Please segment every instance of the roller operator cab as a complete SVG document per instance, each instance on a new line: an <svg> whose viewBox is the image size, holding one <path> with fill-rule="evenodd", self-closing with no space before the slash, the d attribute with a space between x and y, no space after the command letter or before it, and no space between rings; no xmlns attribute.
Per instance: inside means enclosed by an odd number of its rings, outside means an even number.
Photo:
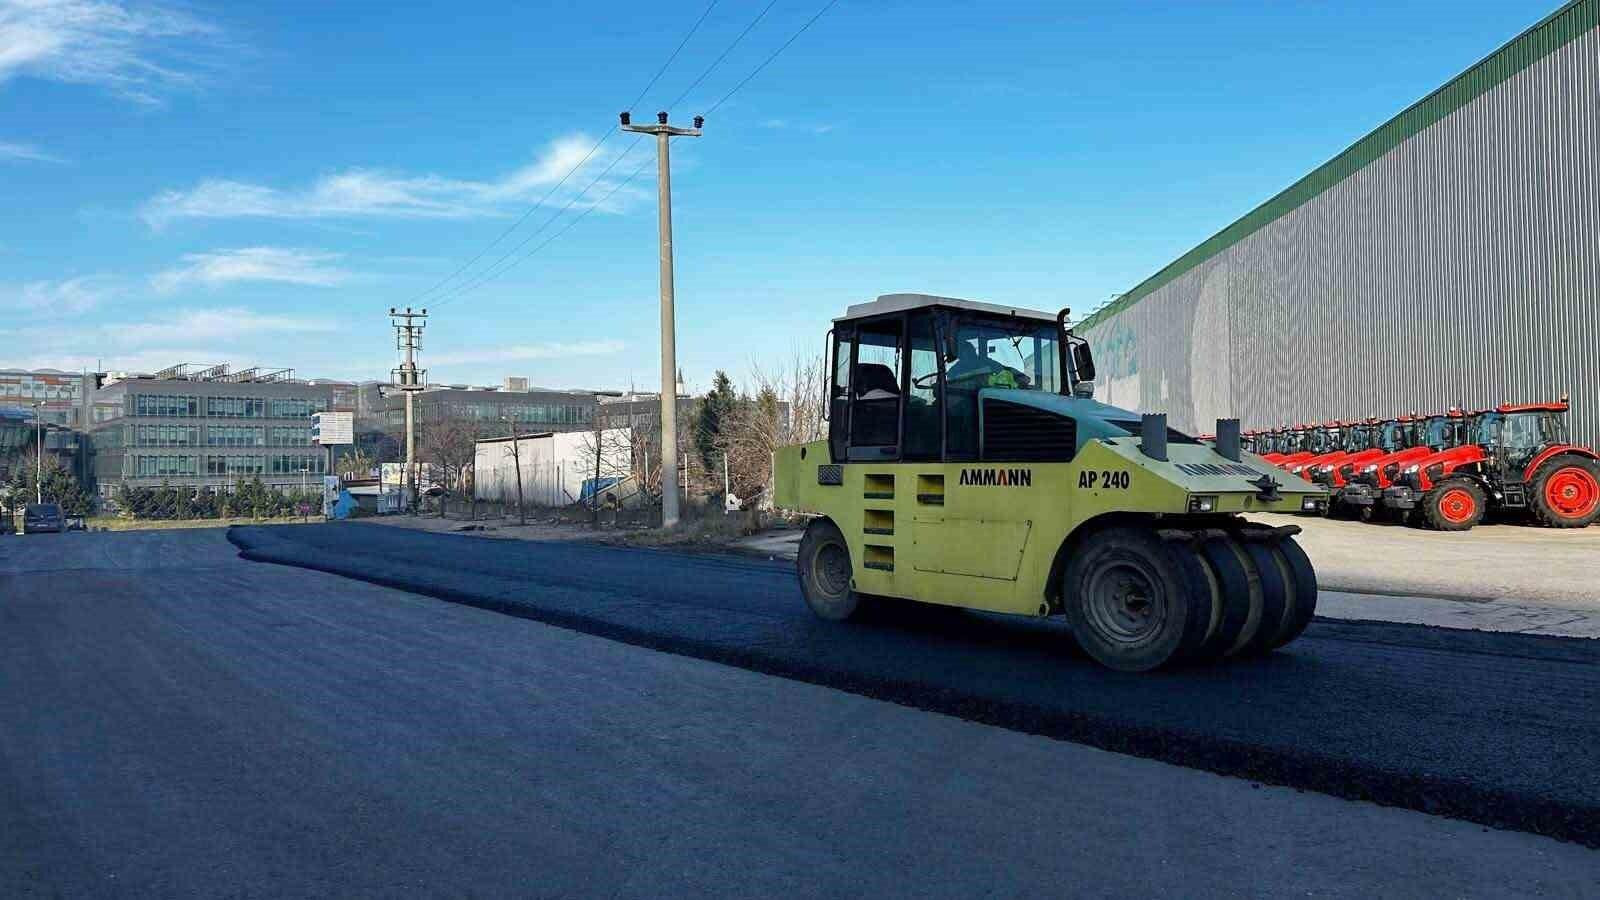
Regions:
<svg viewBox="0 0 1600 900"><path fill-rule="evenodd" d="M1220 420L1214 442L1202 442L1167 427L1164 415L1145 415L1094 401L1092 352L1059 315L949 298L898 294L850 307L829 332L828 440L781 448L775 455L776 505L815 514L803 537L797 563L805 601L823 619L855 618L885 597L1022 615L1064 615L1083 649L1106 666L1135 672L1175 663L1263 653L1289 642L1303 631L1315 608L1317 580L1291 526L1274 528L1244 520L1244 513L1319 511L1327 502L1326 488L1291 477L1241 447L1238 420Z"/></svg>

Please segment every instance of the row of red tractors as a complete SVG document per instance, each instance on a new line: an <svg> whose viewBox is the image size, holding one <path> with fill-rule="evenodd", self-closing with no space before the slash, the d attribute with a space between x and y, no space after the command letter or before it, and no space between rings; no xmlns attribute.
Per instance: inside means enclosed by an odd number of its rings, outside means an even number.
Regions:
<svg viewBox="0 0 1600 900"><path fill-rule="evenodd" d="M1454 408L1441 413L1303 425L1248 432L1241 436L1245 447L1293 475L1329 486L1331 515L1366 520L1384 516L1445 531L1469 530L1491 513L1508 518L1529 518L1548 527L1583 528L1600 518L1600 459L1594 449L1570 443L1566 421L1568 402L1565 396L1555 403L1511 404L1472 412Z"/></svg>

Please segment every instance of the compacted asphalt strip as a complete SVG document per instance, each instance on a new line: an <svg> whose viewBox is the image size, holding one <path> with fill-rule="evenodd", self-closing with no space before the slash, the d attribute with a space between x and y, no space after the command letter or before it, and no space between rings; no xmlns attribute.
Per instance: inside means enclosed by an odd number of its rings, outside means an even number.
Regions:
<svg viewBox="0 0 1600 900"><path fill-rule="evenodd" d="M838 625L818 621L804 608L789 565L573 543L503 542L347 523L322 526L233 528L228 534L246 558L321 570L645 646L810 682L976 721L1212 771L1600 845L1600 642L1544 636L1471 632L1386 623L1316 621L1298 642L1264 659L1150 675L1106 672L1082 657L1061 624L916 606L893 610L872 624Z"/></svg>

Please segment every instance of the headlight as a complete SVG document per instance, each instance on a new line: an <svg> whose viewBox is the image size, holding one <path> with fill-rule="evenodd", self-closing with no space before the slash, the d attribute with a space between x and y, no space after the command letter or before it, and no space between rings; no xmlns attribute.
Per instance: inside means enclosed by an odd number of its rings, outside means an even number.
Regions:
<svg viewBox="0 0 1600 900"><path fill-rule="evenodd" d="M1361 471L1363 474L1375 472L1378 468L1377 464L1370 464L1364 467L1363 467Z"/></svg>
<svg viewBox="0 0 1600 900"><path fill-rule="evenodd" d="M1320 509L1322 504L1322 499L1314 495L1307 495L1302 498L1302 511L1311 511Z"/></svg>
<svg viewBox="0 0 1600 900"><path fill-rule="evenodd" d="M1189 512L1212 512L1216 507L1217 498L1213 496L1192 496L1189 501Z"/></svg>

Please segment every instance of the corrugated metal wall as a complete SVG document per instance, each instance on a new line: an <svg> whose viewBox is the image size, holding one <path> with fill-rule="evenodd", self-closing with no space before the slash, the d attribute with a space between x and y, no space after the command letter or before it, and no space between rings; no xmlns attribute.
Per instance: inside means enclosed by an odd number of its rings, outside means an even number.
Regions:
<svg viewBox="0 0 1600 900"><path fill-rule="evenodd" d="M1592 28L1413 135L1331 187L1116 312L1092 318L1086 329L1101 364L1100 400L1170 415L1175 427L1208 433L1218 416L1237 415L1248 429L1290 422L1549 399L1570 390L1574 438L1600 446L1600 127L1600 32Z"/></svg>

